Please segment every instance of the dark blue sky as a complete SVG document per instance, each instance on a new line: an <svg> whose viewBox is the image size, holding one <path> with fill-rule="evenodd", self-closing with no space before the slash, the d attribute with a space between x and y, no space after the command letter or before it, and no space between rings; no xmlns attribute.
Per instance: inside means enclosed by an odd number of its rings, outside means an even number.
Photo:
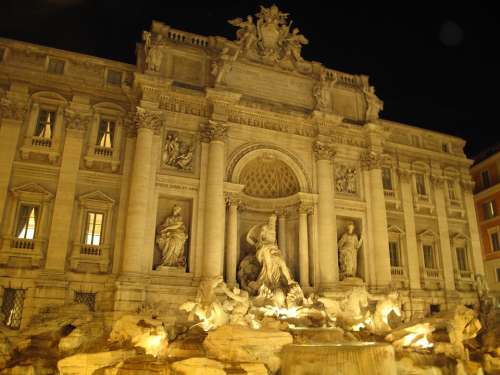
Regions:
<svg viewBox="0 0 500 375"><path fill-rule="evenodd" d="M367 2L326 1L275 1L282 11L290 13L290 18L311 43L302 50L306 59L319 61L332 68L356 74L368 74L385 104L381 117L459 136L467 140L466 152L470 157L483 149L500 141L500 122L497 117L496 109L500 99L499 14L493 11L493 6L476 2L429 1ZM269 6L273 1L206 1L197 3L193 1L139 0L133 2L114 0L0 0L0 36L6 37L133 63L135 43L140 40L141 30L148 29L152 19L160 20L176 28L206 35L221 35L233 39L235 29L225 21L257 12L259 4Z"/></svg>

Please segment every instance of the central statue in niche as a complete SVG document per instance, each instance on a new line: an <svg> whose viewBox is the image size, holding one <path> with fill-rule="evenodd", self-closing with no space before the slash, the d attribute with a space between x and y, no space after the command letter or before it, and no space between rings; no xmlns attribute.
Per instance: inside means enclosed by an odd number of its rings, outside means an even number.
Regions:
<svg viewBox="0 0 500 375"><path fill-rule="evenodd" d="M345 232L338 243L339 255L339 261L340 275L342 279L356 277L357 273L357 255L358 251L362 245L362 239L359 239L357 234L355 232L355 223L351 221L347 223Z"/></svg>
<svg viewBox="0 0 500 375"><path fill-rule="evenodd" d="M166 217L164 222L160 225L156 241L161 251L161 259L159 267L173 267L180 268L185 267L185 256L184 251L185 243L188 237L185 224L181 215L181 207L174 204L171 215Z"/></svg>
<svg viewBox="0 0 500 375"><path fill-rule="evenodd" d="M303 293L298 283L294 281L289 270L277 245L276 236L276 215L271 215L267 223L253 226L246 235L247 242L255 248L255 256L260 266L260 271L255 281L250 281L249 286L250 290L257 291L257 296L255 299L255 303L263 305L274 305L280 307L295 305L303 300Z"/></svg>

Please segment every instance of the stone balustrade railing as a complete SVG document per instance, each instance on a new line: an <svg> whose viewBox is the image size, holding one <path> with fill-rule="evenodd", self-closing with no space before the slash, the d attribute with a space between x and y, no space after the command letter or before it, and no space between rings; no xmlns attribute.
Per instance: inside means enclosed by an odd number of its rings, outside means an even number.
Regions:
<svg viewBox="0 0 500 375"><path fill-rule="evenodd" d="M404 277L405 275L404 268L399 266L392 266L391 269L391 275L393 276Z"/></svg>
<svg viewBox="0 0 500 375"><path fill-rule="evenodd" d="M360 77L342 72L330 69L325 69L326 71L326 77L331 80L335 80L336 78L337 82L338 82L351 86L359 86L361 85L361 81Z"/></svg>
<svg viewBox="0 0 500 375"><path fill-rule="evenodd" d="M425 268L425 276L429 278L438 279L440 278L440 270L438 269L429 268Z"/></svg>
<svg viewBox="0 0 500 375"><path fill-rule="evenodd" d="M208 46L208 37L203 36L171 28L167 31L166 35L169 40L179 43L188 44L204 48Z"/></svg>

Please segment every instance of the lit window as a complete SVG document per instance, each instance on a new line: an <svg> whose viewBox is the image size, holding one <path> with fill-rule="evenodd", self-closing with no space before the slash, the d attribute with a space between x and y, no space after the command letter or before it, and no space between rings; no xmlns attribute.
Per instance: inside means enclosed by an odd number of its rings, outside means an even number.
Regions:
<svg viewBox="0 0 500 375"><path fill-rule="evenodd" d="M112 148L113 146L114 137L115 123L112 121L104 119L100 121L99 125L97 141L97 145L101 147L108 148Z"/></svg>
<svg viewBox="0 0 500 375"><path fill-rule="evenodd" d="M122 82L122 72L113 70L108 70L107 75L107 83L111 85L115 85L120 86Z"/></svg>
<svg viewBox="0 0 500 375"><path fill-rule="evenodd" d="M496 214L496 203L494 199L483 204L483 208L484 216L485 219L489 219L495 216Z"/></svg>
<svg viewBox="0 0 500 375"><path fill-rule="evenodd" d="M79 303L86 305L89 309L91 311L95 311L96 293L75 292L74 298L74 302Z"/></svg>
<svg viewBox="0 0 500 375"><path fill-rule="evenodd" d="M2 306L2 312L4 316L4 324L8 327L15 329L19 329L21 324L24 301L25 291L24 289L5 288L3 297Z"/></svg>
<svg viewBox="0 0 500 375"><path fill-rule="evenodd" d="M55 119L55 112L51 111L44 110L40 110L38 117L36 129L35 136L46 139L51 139L53 134L53 126Z"/></svg>
<svg viewBox="0 0 500 375"><path fill-rule="evenodd" d="M498 230L494 232L490 233L491 247L493 251L500 251L500 243Z"/></svg>
<svg viewBox="0 0 500 375"><path fill-rule="evenodd" d="M423 245L424 265L425 269L434 269L436 268L434 256L434 251L432 246L430 245Z"/></svg>
<svg viewBox="0 0 500 375"><path fill-rule="evenodd" d="M16 237L23 239L29 239L31 240L35 238L37 220L38 216L38 206L21 204L17 224Z"/></svg>
<svg viewBox="0 0 500 375"><path fill-rule="evenodd" d="M468 266L466 250L464 247L458 247L456 248L456 252L458 268L461 271L466 271L468 270Z"/></svg>
<svg viewBox="0 0 500 375"><path fill-rule="evenodd" d="M417 192L418 194L423 196L427 195L426 190L425 182L425 178L424 175L419 173L415 175L416 185Z"/></svg>
<svg viewBox="0 0 500 375"><path fill-rule="evenodd" d="M401 265L399 249L398 242L394 241L390 241L389 244L390 265L393 267L400 267Z"/></svg>
<svg viewBox="0 0 500 375"><path fill-rule="evenodd" d="M455 188L455 185L453 181L452 180L448 180L447 182L448 188L448 193L449 199L454 201L457 200L457 196Z"/></svg>
<svg viewBox="0 0 500 375"><path fill-rule="evenodd" d="M89 212L87 214L87 223L85 235L85 244L99 246L101 242L102 227L103 221L103 213Z"/></svg>
<svg viewBox="0 0 500 375"><path fill-rule="evenodd" d="M384 190L388 190L392 191L393 190L392 179L391 169L386 167L385 167L383 168L382 169L382 178L383 186Z"/></svg>
<svg viewBox="0 0 500 375"><path fill-rule="evenodd" d="M486 188L490 186L491 184L491 182L489 172L488 170L485 170L481 172L481 179L483 188Z"/></svg>
<svg viewBox="0 0 500 375"><path fill-rule="evenodd" d="M64 73L65 61L63 60L50 58L49 61L47 70L49 73L61 75Z"/></svg>

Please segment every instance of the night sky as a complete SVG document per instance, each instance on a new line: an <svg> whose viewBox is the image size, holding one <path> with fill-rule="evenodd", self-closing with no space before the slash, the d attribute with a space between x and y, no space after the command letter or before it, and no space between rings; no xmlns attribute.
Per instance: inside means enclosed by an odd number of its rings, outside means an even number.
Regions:
<svg viewBox="0 0 500 375"><path fill-rule="evenodd" d="M282 11L289 13L294 27L298 27L311 43L302 49L305 59L322 62L327 67L355 74L367 74L385 105L381 117L458 136L467 140L466 152L469 157L500 141L500 123L497 110L500 103L499 13L493 10L493 3L482 5L478 2L438 1L402 1L394 2L372 1L365 5L358 1L274 1ZM134 2L111 0L0 0L0 36L131 63L135 61L134 55L135 43L140 40L141 31L149 28L152 19L157 19L179 29L205 35L220 35L234 40L236 29L225 21L229 19L257 13L260 4L270 6L273 1L206 1L138 0Z"/></svg>

